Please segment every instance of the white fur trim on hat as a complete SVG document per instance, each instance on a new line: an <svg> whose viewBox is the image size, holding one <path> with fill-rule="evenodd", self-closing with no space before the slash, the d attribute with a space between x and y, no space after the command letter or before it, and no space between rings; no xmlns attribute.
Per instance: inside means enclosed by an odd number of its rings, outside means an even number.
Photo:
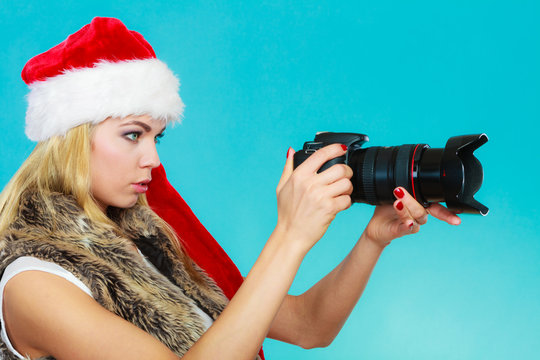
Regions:
<svg viewBox="0 0 540 360"><path fill-rule="evenodd" d="M123 117L131 115L148 115L154 118L168 122L179 120L184 107L179 95L179 81L165 63L157 59L149 59L115 62L101 61L91 68L78 68L65 71L63 74L30 84L30 92L27 97L28 105L26 116L26 134L32 141L42 141L56 135L62 135L72 128L88 122L96 124L110 117Z"/></svg>

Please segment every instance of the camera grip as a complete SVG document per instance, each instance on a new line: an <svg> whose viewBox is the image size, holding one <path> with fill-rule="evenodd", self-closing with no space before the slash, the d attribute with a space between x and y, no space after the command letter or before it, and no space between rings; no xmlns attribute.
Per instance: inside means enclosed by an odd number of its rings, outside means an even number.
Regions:
<svg viewBox="0 0 540 360"><path fill-rule="evenodd" d="M293 160L293 164L294 170L301 164L310 156L316 151L310 150L300 150L294 154ZM321 166L317 173L321 173L323 171L336 164L345 164L346 160L346 156L344 154L343 156L337 157L328 161Z"/></svg>

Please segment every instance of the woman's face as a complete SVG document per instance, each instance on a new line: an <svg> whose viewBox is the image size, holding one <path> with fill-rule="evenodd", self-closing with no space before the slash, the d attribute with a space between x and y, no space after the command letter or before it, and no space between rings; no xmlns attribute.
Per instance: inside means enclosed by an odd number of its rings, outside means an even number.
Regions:
<svg viewBox="0 0 540 360"><path fill-rule="evenodd" d="M127 208L135 205L139 196L147 191L148 183L151 179L151 170L160 165L156 144L165 129L165 124L148 116L129 116L124 118L110 118L97 125L94 131L91 143L90 171L91 175L91 191L99 206L104 210L109 206Z"/></svg>

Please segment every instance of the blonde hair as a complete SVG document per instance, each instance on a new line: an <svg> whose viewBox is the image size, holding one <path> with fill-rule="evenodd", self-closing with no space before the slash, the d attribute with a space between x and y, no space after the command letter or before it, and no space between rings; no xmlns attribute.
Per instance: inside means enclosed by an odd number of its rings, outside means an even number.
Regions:
<svg viewBox="0 0 540 360"><path fill-rule="evenodd" d="M32 152L5 187L0 195L0 233L4 231L12 222L15 218L20 204L21 196L25 191L30 190L43 194L46 200L48 194L55 192L72 195L90 218L102 222L110 223L93 199L90 190L90 144L93 131L90 124L83 124L72 129L63 136L54 136L45 141L38 143Z"/></svg>
<svg viewBox="0 0 540 360"><path fill-rule="evenodd" d="M91 191L90 163L91 147L91 140L96 126L87 123L71 129L63 136L55 136L37 144L32 152L11 179L0 194L0 234L4 232L16 218L23 193L29 190L39 192L47 202L50 194L55 192L73 196L90 220L109 227L117 233L121 233L120 228L102 211L93 197ZM183 263L190 274L198 283L202 285L202 276L193 268L191 260L184 250L173 228L152 211L154 220L169 239L177 256ZM137 201L139 205L149 207L145 196L141 195ZM52 209L52 204L44 204Z"/></svg>

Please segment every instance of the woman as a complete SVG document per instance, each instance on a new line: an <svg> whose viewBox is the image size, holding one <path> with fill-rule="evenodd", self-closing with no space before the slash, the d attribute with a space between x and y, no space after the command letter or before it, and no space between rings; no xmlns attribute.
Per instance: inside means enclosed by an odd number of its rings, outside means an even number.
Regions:
<svg viewBox="0 0 540 360"><path fill-rule="evenodd" d="M2 340L0 350L3 358L112 359L120 358L187 359L255 359L265 336L310 348L328 345L338 333L361 295L380 253L395 238L416 232L427 220L428 212L400 187L395 190L395 205L377 207L373 217L357 243L340 265L301 296L289 296L287 292L305 255L323 235L336 214L350 206L352 169L344 165L336 165L319 174L317 170L326 162L345 153L347 147L337 144L320 149L293 172L293 150L289 149L284 170L277 187L278 217L277 225L252 269L232 299L228 301L220 289L181 249L174 231L147 206L145 195L151 178L151 171L160 165L156 145L167 124L179 117L183 107L178 94L178 82L167 67L157 59L150 45L137 33L129 30L117 19L95 18L92 22L57 46L30 60L23 71L23 78L30 86L26 132L30 139L38 141L36 148L3 191L0 198L0 258L2 317ZM429 213L450 224L459 224L459 218L438 204L429 208Z"/></svg>

